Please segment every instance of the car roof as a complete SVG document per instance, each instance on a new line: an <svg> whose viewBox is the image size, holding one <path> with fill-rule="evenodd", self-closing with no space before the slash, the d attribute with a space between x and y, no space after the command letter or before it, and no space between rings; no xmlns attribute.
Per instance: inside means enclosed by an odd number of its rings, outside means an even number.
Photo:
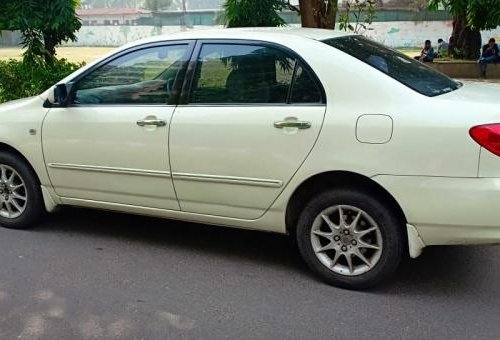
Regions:
<svg viewBox="0 0 500 340"><path fill-rule="evenodd" d="M326 29L308 28L284 26L282 27L265 27L231 28L207 29L197 29L174 33L160 35L144 39L135 42L133 44L163 41L185 39L244 39L268 41L275 42L285 38L289 39L294 37L299 38L303 38L315 40L322 40L349 35L349 33Z"/></svg>

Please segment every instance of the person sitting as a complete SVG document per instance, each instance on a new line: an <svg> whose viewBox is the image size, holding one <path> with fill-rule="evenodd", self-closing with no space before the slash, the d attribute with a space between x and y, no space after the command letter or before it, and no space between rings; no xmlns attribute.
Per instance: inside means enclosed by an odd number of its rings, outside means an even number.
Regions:
<svg viewBox="0 0 500 340"><path fill-rule="evenodd" d="M424 47L421 52L420 56L416 56L415 59L421 62L432 62L434 58L434 50L431 45L431 41L426 39Z"/></svg>
<svg viewBox="0 0 500 340"><path fill-rule="evenodd" d="M443 58L443 57L447 57L449 54L449 44L444 41L442 38L438 39L438 44L436 57Z"/></svg>
<svg viewBox="0 0 500 340"><path fill-rule="evenodd" d="M486 72L487 64L490 63L495 63L500 61L500 57L499 50L498 46L497 46L494 38L491 38L487 44L483 46L482 51L481 57L478 62L479 62L481 71L481 75L486 78Z"/></svg>

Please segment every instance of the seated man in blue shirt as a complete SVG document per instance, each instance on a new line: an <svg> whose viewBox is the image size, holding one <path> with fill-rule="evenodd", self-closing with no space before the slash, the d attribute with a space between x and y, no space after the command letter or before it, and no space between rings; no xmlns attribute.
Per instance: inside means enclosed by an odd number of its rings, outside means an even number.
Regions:
<svg viewBox="0 0 500 340"><path fill-rule="evenodd" d="M442 38L438 39L438 45L436 57L443 58L443 57L447 57L449 54L449 44L444 41Z"/></svg>
<svg viewBox="0 0 500 340"><path fill-rule="evenodd" d="M489 44L484 45L482 49L482 53L481 57L478 62L479 62L481 71L481 75L486 78L486 71L487 65L488 63L492 63L499 62L500 60L499 48L497 46L494 38L491 38L488 43Z"/></svg>

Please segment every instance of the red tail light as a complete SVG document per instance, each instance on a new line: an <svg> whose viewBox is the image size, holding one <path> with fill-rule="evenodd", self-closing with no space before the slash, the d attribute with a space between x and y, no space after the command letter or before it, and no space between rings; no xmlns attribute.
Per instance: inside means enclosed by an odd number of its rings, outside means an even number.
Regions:
<svg viewBox="0 0 500 340"><path fill-rule="evenodd" d="M500 157L500 124L489 124L487 125L483 125L472 127L469 132L471 137L480 145L491 152Z"/></svg>

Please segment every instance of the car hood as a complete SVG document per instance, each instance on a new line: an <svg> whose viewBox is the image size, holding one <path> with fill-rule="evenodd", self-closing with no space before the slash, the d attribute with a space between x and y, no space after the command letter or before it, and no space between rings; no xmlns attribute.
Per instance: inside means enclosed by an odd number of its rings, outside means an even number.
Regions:
<svg viewBox="0 0 500 340"><path fill-rule="evenodd" d="M21 114L23 108L32 104L42 104L43 102L42 98L38 96L33 96L35 97L30 97L11 101L1 104L0 105L0 113L12 112L17 114Z"/></svg>
<svg viewBox="0 0 500 340"><path fill-rule="evenodd" d="M491 104L500 104L500 84L489 83L485 82L473 81L463 81L463 86L457 90L441 96L438 96L444 99L456 101L460 101L472 103Z"/></svg>

